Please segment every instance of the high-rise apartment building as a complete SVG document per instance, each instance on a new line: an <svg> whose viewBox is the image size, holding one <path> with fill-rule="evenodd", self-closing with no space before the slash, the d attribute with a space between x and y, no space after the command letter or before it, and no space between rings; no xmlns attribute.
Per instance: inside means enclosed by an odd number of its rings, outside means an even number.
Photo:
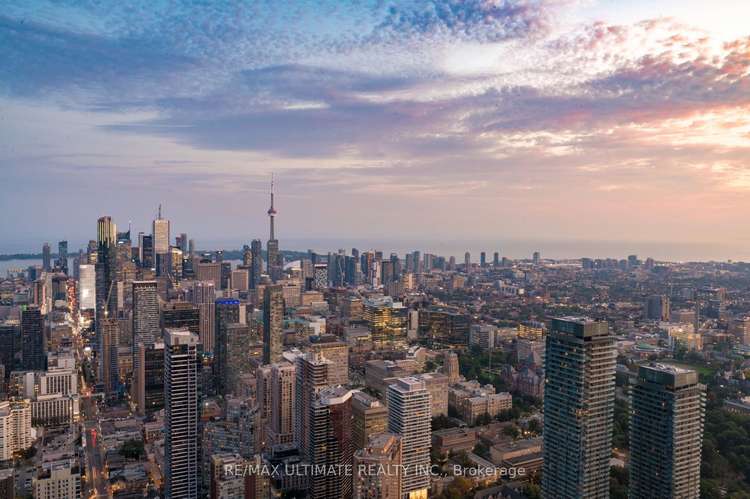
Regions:
<svg viewBox="0 0 750 499"><path fill-rule="evenodd" d="M167 330L165 334L164 389L165 411L165 468L164 472L165 497L172 499L197 499L199 495L200 458L199 419L200 414L199 410L200 398L198 378L199 362L199 339L197 335L186 330Z"/></svg>
<svg viewBox="0 0 750 499"><path fill-rule="evenodd" d="M353 452L351 438L351 398L353 391L340 386L328 388L318 393L310 408L310 463L314 469L336 469L345 470L352 465ZM336 473L313 473L310 478L309 495L315 498L350 498L352 493L352 473L342 472Z"/></svg>
<svg viewBox="0 0 750 499"><path fill-rule="evenodd" d="M249 277L249 285L250 289L256 289L261 281L262 270L263 266L262 251L262 243L260 239L254 239L251 243L251 269Z"/></svg>
<svg viewBox="0 0 750 499"><path fill-rule="evenodd" d="M295 432L295 409L296 403L295 399L296 371L295 366L286 362L272 364L270 371L270 387L268 398L270 408L269 412L267 433L269 445L288 444L294 442Z"/></svg>
<svg viewBox="0 0 750 499"><path fill-rule="evenodd" d="M636 383L631 387L630 460L629 498L634 499L658 498L669 499L697 499L700 495L700 476L705 396L705 387L699 383L697 372L669 365L654 364L640 366Z"/></svg>
<svg viewBox="0 0 750 499"><path fill-rule="evenodd" d="M609 333L607 323L581 318L566 317L552 319L546 345L544 408L545 419L544 438L544 461L542 487L544 497L567 498L608 498L614 401L616 352L613 336Z"/></svg>
<svg viewBox="0 0 750 499"><path fill-rule="evenodd" d="M27 449L33 445L32 430L32 414L30 400L21 399L12 401L6 400L0 402L0 461L9 461L14 458L14 454Z"/></svg>
<svg viewBox="0 0 750 499"><path fill-rule="evenodd" d="M283 295L283 287L280 285L269 285L264 290L263 315L263 364L269 364L281 361L283 349L283 323L285 307Z"/></svg>
<svg viewBox="0 0 750 499"><path fill-rule="evenodd" d="M100 321L100 339L99 378L103 385L105 393L108 397L113 397L119 386L118 352L120 327L118 320L114 318L105 318Z"/></svg>
<svg viewBox="0 0 750 499"><path fill-rule="evenodd" d="M401 438L394 433L381 432L370 436L365 446L355 452L353 460L354 477L353 494L353 499L400 499L402 495L401 488Z"/></svg>
<svg viewBox="0 0 750 499"><path fill-rule="evenodd" d="M316 399L318 393L329 386L328 375L331 362L318 353L311 352L297 357L296 362L296 381L295 396L296 400L295 421L295 438L299 445L301 456L309 461L312 448L310 432L312 414L311 409L313 403Z"/></svg>
<svg viewBox="0 0 750 499"><path fill-rule="evenodd" d="M408 499L427 499L430 482L431 414L431 397L423 381L413 377L398 378L398 380L387 388L388 413L388 430L400 436L402 444L402 464L404 468L404 473L402 477L402 497Z"/></svg>
<svg viewBox="0 0 750 499"><path fill-rule="evenodd" d="M668 296L664 295L652 295L647 298L645 305L645 318L650 320L665 321L670 321L670 300Z"/></svg>
<svg viewBox="0 0 750 499"><path fill-rule="evenodd" d="M215 306L216 317L215 322L215 333L216 331L214 351L213 371L216 389L219 394L226 394L226 388L224 384L227 378L227 354L228 328L230 324L236 324L240 322L240 302L236 299L226 298L216 299Z"/></svg>

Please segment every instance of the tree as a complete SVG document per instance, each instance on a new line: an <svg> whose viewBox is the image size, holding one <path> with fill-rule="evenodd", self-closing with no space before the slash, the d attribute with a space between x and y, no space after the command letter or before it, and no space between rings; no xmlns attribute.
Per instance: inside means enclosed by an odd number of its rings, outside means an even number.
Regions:
<svg viewBox="0 0 750 499"><path fill-rule="evenodd" d="M519 436L520 432L517 426L513 425L509 425L502 429L503 434L510 436L515 439Z"/></svg>

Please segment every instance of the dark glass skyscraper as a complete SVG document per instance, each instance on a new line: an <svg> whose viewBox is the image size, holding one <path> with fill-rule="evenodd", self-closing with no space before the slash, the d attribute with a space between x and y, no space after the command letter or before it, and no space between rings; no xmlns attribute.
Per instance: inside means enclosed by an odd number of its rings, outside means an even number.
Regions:
<svg viewBox="0 0 750 499"><path fill-rule="evenodd" d="M21 312L22 359L22 366L24 370L45 370L45 348L46 344L44 330L44 318L39 308L35 307L29 307Z"/></svg>
<svg viewBox="0 0 750 499"><path fill-rule="evenodd" d="M580 318L552 318L551 328L546 340L546 382L544 396L544 460L542 482L543 496L550 499L609 498L611 445L614 405L616 351L613 336L609 334L607 323Z"/></svg>
<svg viewBox="0 0 750 499"><path fill-rule="evenodd" d="M68 242L64 240L58 242L58 253L57 266L63 273L68 274Z"/></svg>
<svg viewBox="0 0 750 499"><path fill-rule="evenodd" d="M213 371L216 390L218 394L225 394L227 388L224 384L227 378L228 328L229 324L235 324L240 322L240 304L239 300L235 299L222 298L215 301L215 312L216 316L215 325L215 345L213 365Z"/></svg>
<svg viewBox="0 0 750 499"><path fill-rule="evenodd" d="M631 387L630 456L630 469L629 490L631 499L672 498L697 499L700 495L700 477L705 395L705 386L699 384L697 372L668 365L653 364L639 367L637 382Z"/></svg>

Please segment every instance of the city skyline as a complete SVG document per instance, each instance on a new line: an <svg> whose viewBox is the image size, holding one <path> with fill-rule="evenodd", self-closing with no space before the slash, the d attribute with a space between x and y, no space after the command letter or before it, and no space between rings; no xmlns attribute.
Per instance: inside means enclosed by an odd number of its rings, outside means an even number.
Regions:
<svg viewBox="0 0 750 499"><path fill-rule="evenodd" d="M84 240L91 211L109 214L123 225L128 220L152 220L159 202L176 227L215 242L239 230L249 238L266 234L268 179L276 172L279 240L384 237L438 240L447 232L456 240L523 240L536 239L721 244L723 257L745 258L748 239L740 230L749 207L747 174L750 41L744 24L750 5L736 1L634 2L545 0L496 2L435 0L361 3L304 2L291 6L263 5L228 8L185 2L167 7L125 2L106 12L92 3L8 2L0 19L0 54L7 63L0 71L0 162L6 187L0 206L7 214L24 207L24 217L2 217L0 227L8 252L33 250L46 240ZM48 215L64 205L67 216L57 221Z"/></svg>

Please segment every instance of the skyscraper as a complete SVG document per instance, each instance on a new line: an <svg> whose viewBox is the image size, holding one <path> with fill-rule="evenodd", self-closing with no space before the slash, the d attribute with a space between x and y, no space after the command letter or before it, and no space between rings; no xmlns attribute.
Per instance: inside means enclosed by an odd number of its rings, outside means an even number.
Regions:
<svg viewBox="0 0 750 499"><path fill-rule="evenodd" d="M545 417L544 440L544 463L542 485L544 497L567 498L609 498L609 476L614 405L614 387L616 352L613 336L609 334L607 323L580 318L553 318L546 342L544 413Z"/></svg>
<svg viewBox="0 0 750 499"><path fill-rule="evenodd" d="M283 332L284 306L283 289L281 285L269 285L264 290L263 317L263 360L264 364L269 364L278 362L282 359L283 345Z"/></svg>
<svg viewBox="0 0 750 499"><path fill-rule="evenodd" d="M251 243L251 269L249 277L249 287L252 289L256 289L260 282L262 271L262 243L260 239L254 239Z"/></svg>
<svg viewBox="0 0 750 499"><path fill-rule="evenodd" d="M482 251L480 254L480 265L482 268L486 267L487 264L486 259L486 252Z"/></svg>
<svg viewBox="0 0 750 499"><path fill-rule="evenodd" d="M44 243L42 250L43 270L47 272L51 271L51 248L49 243Z"/></svg>
<svg viewBox="0 0 750 499"><path fill-rule="evenodd" d="M226 394L226 387L224 384L227 378L227 348L228 336L227 332L230 324L235 324L240 322L240 303L238 299L222 298L215 301L215 307L216 314L215 325L215 330L216 334L215 339L214 358L213 365L214 369L213 374L217 393L222 394Z"/></svg>
<svg viewBox="0 0 750 499"><path fill-rule="evenodd" d="M334 467L351 467L353 455L351 436L351 398L353 391L340 386L325 389L317 395L311 406L310 429L310 462L314 469L335 469ZM330 499L347 498L351 497L352 491L352 473L315 473L310 477L309 497Z"/></svg>
<svg viewBox="0 0 750 499"><path fill-rule="evenodd" d="M21 311L22 362L23 370L45 370L45 348L46 344L44 330L44 317L38 307L29 307Z"/></svg>
<svg viewBox="0 0 750 499"><path fill-rule="evenodd" d="M469 252L466 252L465 255L464 259L464 263L465 271L467 274L471 272L471 256Z"/></svg>
<svg viewBox="0 0 750 499"><path fill-rule="evenodd" d="M630 455L630 469L629 490L631 499L662 498L697 499L700 495L700 477L705 395L705 386L698 383L698 375L695 371L667 365L653 364L640 366L637 381L631 388Z"/></svg>
<svg viewBox="0 0 750 499"><path fill-rule="evenodd" d="M200 396L198 387L199 349L199 339L197 335L185 330L166 330L165 335L164 389L165 411L165 497L173 499L197 499L199 495L199 478L200 474L199 459L199 400Z"/></svg>
<svg viewBox="0 0 750 499"><path fill-rule="evenodd" d="M497 267L498 266L500 265L499 252L494 252L493 257L493 266Z"/></svg>
<svg viewBox="0 0 750 499"><path fill-rule="evenodd" d="M95 269L96 279L95 289L96 293L96 316L97 320L110 314L114 315L117 309L117 291L115 286L117 262L116 225L108 215L98 218L97 227L97 260Z"/></svg>
<svg viewBox="0 0 750 499"><path fill-rule="evenodd" d="M161 213L161 205L159 205L157 218L152 222L152 231L154 258L157 275L165 275L169 274L170 226L169 220L163 219Z"/></svg>
<svg viewBox="0 0 750 499"><path fill-rule="evenodd" d="M286 444L294 442L295 428L296 401L295 400L296 370L295 366L286 362L271 365L270 376L270 391L268 395L269 409L268 439L270 445Z"/></svg>
<svg viewBox="0 0 750 499"><path fill-rule="evenodd" d="M215 328L215 304L216 296L214 283L210 281L198 281L193 284L192 301L199 309L200 326L199 330L200 340L205 352L214 352Z"/></svg>
<svg viewBox="0 0 750 499"><path fill-rule="evenodd" d="M160 336L160 321L159 306L156 281L133 281L132 287L133 313L133 324L132 329L133 337L132 346L141 343L145 345L152 345Z"/></svg>
<svg viewBox="0 0 750 499"><path fill-rule="evenodd" d="M388 430L402 437L402 464L404 468L404 474L402 478L402 497L410 499L427 499L430 482L431 415L431 397L423 381L413 377L398 378L396 383L389 385L387 390L388 420Z"/></svg>
<svg viewBox="0 0 750 499"><path fill-rule="evenodd" d="M57 266L63 273L68 274L68 242L64 240L58 242L58 253Z"/></svg>
<svg viewBox="0 0 750 499"><path fill-rule="evenodd" d="M162 409L164 405L164 343L158 342L152 345L139 344L134 347L137 360L134 364L134 398L139 416Z"/></svg>
<svg viewBox="0 0 750 499"><path fill-rule="evenodd" d="M317 353L312 352L296 357L296 378L295 397L296 401L295 416L295 437L298 443L303 459L311 460L312 445L310 431L313 416L312 405L320 391L329 386L328 375L330 362Z"/></svg>
<svg viewBox="0 0 750 499"><path fill-rule="evenodd" d="M269 210L268 210L270 229L269 239L267 243L267 261L268 273L274 283L281 278L282 270L283 272L281 257L279 250L279 243L275 236L275 219L276 211L274 205L274 184L273 177L271 183L270 198L271 204Z"/></svg>
<svg viewBox="0 0 750 499"><path fill-rule="evenodd" d="M96 307L96 292L95 288L96 282L95 266L88 264L81 264L79 267L78 300L79 310L94 310Z"/></svg>
<svg viewBox="0 0 750 499"><path fill-rule="evenodd" d="M119 337L119 321L115 318L108 317L101 320L100 329L100 341L99 378L103 384L105 393L108 397L113 397L119 385L118 355Z"/></svg>

